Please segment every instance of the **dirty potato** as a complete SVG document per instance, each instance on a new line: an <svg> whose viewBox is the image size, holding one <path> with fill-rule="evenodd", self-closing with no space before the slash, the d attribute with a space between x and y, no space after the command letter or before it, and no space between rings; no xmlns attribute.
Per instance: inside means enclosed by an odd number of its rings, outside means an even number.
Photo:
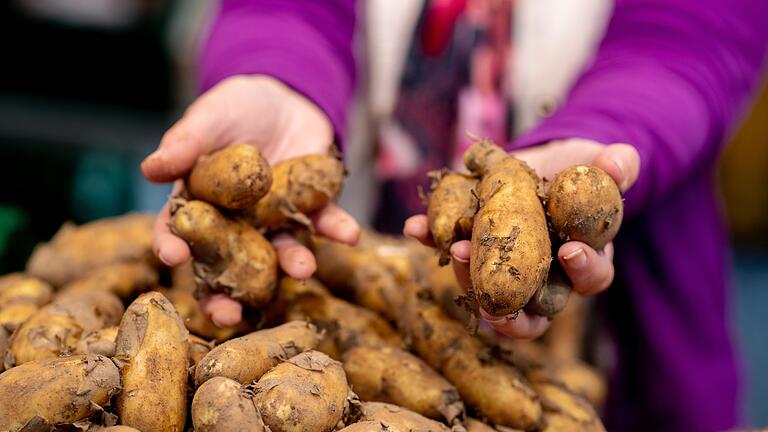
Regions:
<svg viewBox="0 0 768 432"><path fill-rule="evenodd" d="M427 206L427 214L430 232L440 255L439 264L444 266L450 262L450 246L456 241L470 238L472 231L473 219L478 209L478 201L473 191L478 182L476 178L461 173L442 171L437 171L429 173L433 180Z"/></svg>
<svg viewBox="0 0 768 432"><path fill-rule="evenodd" d="M248 388L235 381L225 377L214 377L201 385L196 391L192 402L191 415L194 428L198 432L228 432L233 431L256 432L268 431L264 424L263 420L252 399L253 393Z"/></svg>

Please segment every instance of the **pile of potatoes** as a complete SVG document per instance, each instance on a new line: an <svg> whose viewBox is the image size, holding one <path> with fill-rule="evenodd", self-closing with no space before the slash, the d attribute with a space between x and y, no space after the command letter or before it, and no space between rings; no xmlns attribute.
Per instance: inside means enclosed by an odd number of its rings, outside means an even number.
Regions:
<svg viewBox="0 0 768 432"><path fill-rule="evenodd" d="M604 431L597 412L606 394L603 376L579 359L578 339L579 303L574 301L555 321L547 340L527 343L496 339L492 333L466 331L472 313L454 301L463 294L449 267L441 267L432 250L407 240L365 231L357 247L346 246L315 236L305 236L319 263L316 277L302 282L280 275L268 237L277 230L312 230L311 213L337 197L344 169L334 156L297 158L270 167L253 147L236 146L200 160L187 179L184 198L175 198L170 228L191 245L193 262L170 270L156 260L151 249L152 216L133 214L77 226L65 225L51 241L35 249L25 272L0 276L0 404L0 431L282 431ZM201 310L195 296L205 290L226 292L249 306L247 319L236 328L217 328ZM557 323L568 316L572 321L560 327ZM476 213L466 216L479 226Z"/></svg>

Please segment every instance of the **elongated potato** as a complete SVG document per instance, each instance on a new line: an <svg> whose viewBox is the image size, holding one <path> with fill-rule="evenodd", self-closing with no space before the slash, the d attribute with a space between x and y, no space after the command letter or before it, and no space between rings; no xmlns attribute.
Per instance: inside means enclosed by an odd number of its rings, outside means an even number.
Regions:
<svg viewBox="0 0 768 432"><path fill-rule="evenodd" d="M0 430L14 432L24 430L48 430L55 425L73 423L86 418L97 411L99 406L108 404L112 396L120 390L120 376L118 368L109 358L98 355L77 355L73 356L47 359L29 362L0 374L0 418Z"/></svg>
<svg viewBox="0 0 768 432"><path fill-rule="evenodd" d="M388 424L383 423L379 421L362 421L360 422L354 423L339 430L339 432L404 432L399 429Z"/></svg>
<svg viewBox="0 0 768 432"><path fill-rule="evenodd" d="M390 269L381 263L373 261L362 265L354 270L351 278L354 291L354 299L356 303L383 316L392 321L396 320L402 305L403 300L401 287Z"/></svg>
<svg viewBox="0 0 768 432"><path fill-rule="evenodd" d="M302 352L313 349L317 346L320 336L314 326L304 321L293 321L274 328L257 331L241 337L227 341L212 349L198 364L195 373L195 380L198 386L216 376L223 376L244 384L257 380L267 371L278 364Z"/></svg>
<svg viewBox="0 0 768 432"><path fill-rule="evenodd" d="M623 201L618 187L614 181L605 171L590 165L577 165L561 171L555 178L550 186L547 202L547 210L554 233L563 241L575 240L583 242L599 251L616 236L620 227L623 216Z"/></svg>
<svg viewBox="0 0 768 432"><path fill-rule="evenodd" d="M349 390L344 371L340 363L317 351L306 351L278 365L266 373L252 386L254 394L253 399L257 408L262 415L265 424L274 432L323 432L333 430L343 416L346 406Z"/></svg>
<svg viewBox="0 0 768 432"><path fill-rule="evenodd" d="M571 283L567 276L564 272L559 262L553 262L550 268L546 283L537 290L526 305L525 310L541 316L551 317L561 312L567 305L571 290Z"/></svg>
<svg viewBox="0 0 768 432"><path fill-rule="evenodd" d="M384 345L398 347L402 345L402 339L386 320L371 311L332 296L323 288L313 288L308 291L297 294L289 304L287 315L289 319L298 320L309 320L326 333L317 349L336 359L340 359L343 352L357 345L375 346ZM307 284L319 284L315 279L304 283L285 277L281 283L281 295L290 297L286 293L292 290L300 291Z"/></svg>
<svg viewBox="0 0 768 432"><path fill-rule="evenodd" d="M244 210L244 214L255 227L273 230L288 226L293 221L308 226L312 225L306 214L319 210L336 199L340 192L344 173L343 163L332 155L308 155L286 160L276 164L273 168L273 181L269 192L252 207Z"/></svg>
<svg viewBox="0 0 768 432"><path fill-rule="evenodd" d="M179 432L184 430L187 407L186 400L188 367L188 333L172 304L159 292L150 292L141 295L129 306L120 324L117 337L115 358L125 363L121 371L122 383L122 390L117 400L117 410L121 424L133 427L143 432L162 431Z"/></svg>
<svg viewBox="0 0 768 432"><path fill-rule="evenodd" d="M401 406L433 419L444 419L449 425L464 417L464 405L455 388L446 380L419 358L398 348L390 347L370 347L360 346L347 351L343 356L343 364L350 386L362 400L386 402Z"/></svg>
<svg viewBox="0 0 768 432"><path fill-rule="evenodd" d="M61 298L37 311L16 330L11 338L10 349L17 366L30 361L70 354L75 351L77 343L81 336L118 323L124 309L121 301L113 294L106 292L72 294Z"/></svg>
<svg viewBox="0 0 768 432"><path fill-rule="evenodd" d="M51 300L52 288L48 283L38 278L26 275L22 273L11 273L0 277L0 309L10 304L20 302L25 302L34 304L38 306L42 306L46 304Z"/></svg>
<svg viewBox="0 0 768 432"><path fill-rule="evenodd" d="M406 432L413 431L447 432L451 430L448 427L438 422L429 419L417 413L396 405L378 402L364 402L360 409L360 421L364 422L371 421L379 422L382 425L386 426L385 431L393 430Z"/></svg>
<svg viewBox="0 0 768 432"><path fill-rule="evenodd" d="M464 154L467 167L483 176L477 186L477 193L480 204L474 219L470 264L471 281L479 305L491 315L504 316L518 312L545 282L551 260L551 248L544 210L538 195L540 181L535 172L523 162L511 156L499 157L500 148L487 141L478 141Z"/></svg>
<svg viewBox="0 0 768 432"><path fill-rule="evenodd" d="M532 385L541 398L544 409L544 424L543 431L552 432L604 432L605 430L600 418L589 403L581 396L570 390L560 383L542 380L541 381L533 380Z"/></svg>
<svg viewBox="0 0 768 432"><path fill-rule="evenodd" d="M111 326L96 331L82 337L77 343L75 349L75 353L80 354L99 354L107 357L111 357L115 355L115 343L118 330L118 326Z"/></svg>
<svg viewBox="0 0 768 432"><path fill-rule="evenodd" d="M269 164L256 147L246 144L237 144L200 157L190 172L186 185L189 192L194 198L229 209L241 209L253 206L269 191L272 183L272 176Z"/></svg>
<svg viewBox="0 0 768 432"><path fill-rule="evenodd" d="M27 263L27 273L44 280L58 287L78 278L95 268L110 263L125 261L144 261L155 263L156 259L152 251L152 232L155 216L146 214L129 214L122 216L98 220L77 227L68 223L63 225L50 242L38 245Z"/></svg>
<svg viewBox="0 0 768 432"><path fill-rule="evenodd" d="M198 432L228 432L233 431L256 432L267 431L261 416L254 404L252 392L246 387L235 381L224 377L214 377L201 385L196 391L192 402L191 413L194 430Z"/></svg>
<svg viewBox="0 0 768 432"><path fill-rule="evenodd" d="M496 358L488 348L478 339L468 334L461 323L450 318L430 298L429 293L416 286L412 286L407 288L405 309L400 321L400 326L412 343L412 348L431 366L442 373L456 388L467 406L497 425L513 427L521 429L531 429L539 424L542 413L541 405L536 394L519 371L510 365Z"/></svg>
<svg viewBox="0 0 768 432"><path fill-rule="evenodd" d="M123 299L128 299L136 294L147 290L157 285L158 281L157 269L145 262L137 261L132 262L128 261L109 264L99 267L87 273L83 276L63 286L59 291L59 295L80 292L109 291Z"/></svg>
<svg viewBox="0 0 768 432"><path fill-rule="evenodd" d="M478 182L476 178L455 172L438 171L429 173L433 180L427 208L427 215L431 234L440 255L439 262L441 266L450 263L450 245L459 240L471 238L473 219L478 209L478 201L473 191Z"/></svg>
<svg viewBox="0 0 768 432"><path fill-rule="evenodd" d="M243 221L229 220L211 205L201 201L187 201L176 199L172 210L171 230L189 244L194 260L194 269L197 276L201 279L213 290L224 292L232 297L255 307L264 306L271 301L276 288L277 276L277 256L271 244L254 228Z"/></svg>

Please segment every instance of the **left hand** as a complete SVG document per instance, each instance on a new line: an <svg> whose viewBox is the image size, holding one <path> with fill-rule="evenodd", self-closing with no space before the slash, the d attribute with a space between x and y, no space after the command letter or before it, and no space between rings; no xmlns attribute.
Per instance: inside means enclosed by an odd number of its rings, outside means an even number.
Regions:
<svg viewBox="0 0 768 432"><path fill-rule="evenodd" d="M635 148L626 144L604 145L587 139L568 139L512 152L514 156L524 161L536 171L540 177L550 179L563 169L580 164L592 164L606 171L616 182L622 193L626 192L636 180L640 169L639 155ZM558 259L571 281L575 292L585 296L594 295L603 291L612 283L614 275L613 258L613 244L609 243L602 251L597 251L581 242L571 241L561 245L558 251ZM502 317L493 317L481 309L481 317L498 332L507 336L522 339L533 339L544 333L550 324L547 318L521 310L516 319L512 320ZM471 245L470 241L464 240L451 245L452 263L457 279L466 291L470 285L469 261ZM417 240L426 245L434 247L429 230L426 215L414 215L407 220L404 227L404 234Z"/></svg>

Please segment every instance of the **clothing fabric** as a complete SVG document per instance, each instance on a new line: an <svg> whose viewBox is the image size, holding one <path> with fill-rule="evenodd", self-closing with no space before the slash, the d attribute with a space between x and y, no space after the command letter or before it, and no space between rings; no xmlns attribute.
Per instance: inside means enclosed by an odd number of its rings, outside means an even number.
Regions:
<svg viewBox="0 0 768 432"><path fill-rule="evenodd" d="M583 73L558 111L534 128L511 142L509 149L526 147L556 139L580 137L604 143L625 142L637 147L642 161L640 177L626 197L626 221L616 241L616 285L600 296L606 312L606 325L614 333L620 365L612 379L606 422L609 430L717 431L737 425L740 387L737 359L728 326L727 243L715 196L713 167L722 145L758 79L768 42L768 2L761 0L616 0L613 16L591 66ZM343 133L345 111L355 74L351 46L354 23L353 0L300 1L264 0L224 0L203 54L202 77L206 88L231 75L262 73L280 78L318 104L330 118L339 136ZM430 49L439 45L439 38L426 44ZM448 109L426 104L424 110Z"/></svg>

